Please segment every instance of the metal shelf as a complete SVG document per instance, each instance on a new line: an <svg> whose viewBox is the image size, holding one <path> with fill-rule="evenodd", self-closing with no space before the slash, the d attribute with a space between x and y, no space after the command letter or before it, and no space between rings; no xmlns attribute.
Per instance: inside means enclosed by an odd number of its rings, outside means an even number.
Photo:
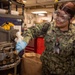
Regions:
<svg viewBox="0 0 75 75"><path fill-rule="evenodd" d="M17 67L20 63L21 62L21 58L19 56L19 59L14 62L15 63L4 65L5 66L0 66L0 71L4 71L9 69L14 68L14 75L17 75Z"/></svg>
<svg viewBox="0 0 75 75"><path fill-rule="evenodd" d="M17 2L13 0L0 0L0 2L5 3L3 4L7 4L11 2L17 5L23 6L24 4Z"/></svg>
<svg viewBox="0 0 75 75"><path fill-rule="evenodd" d="M0 17L4 17L13 18L20 19L24 19L24 16L17 15L5 14L0 14Z"/></svg>
<svg viewBox="0 0 75 75"><path fill-rule="evenodd" d="M21 3L15 2L17 1L9 0L0 0L1 7L3 10L6 6L8 10L8 14L0 14L1 17L5 17L14 18L20 19L24 19L24 7L25 5ZM12 6L11 8L12 4L15 4L16 6L16 11L18 11L18 8L22 8L22 14L20 15L12 15L10 14L11 10Z"/></svg>
<svg viewBox="0 0 75 75"><path fill-rule="evenodd" d="M12 68L16 66L20 63L21 59L20 56L19 59L15 62L11 64L2 66L0 66L0 71L3 70L11 69Z"/></svg>

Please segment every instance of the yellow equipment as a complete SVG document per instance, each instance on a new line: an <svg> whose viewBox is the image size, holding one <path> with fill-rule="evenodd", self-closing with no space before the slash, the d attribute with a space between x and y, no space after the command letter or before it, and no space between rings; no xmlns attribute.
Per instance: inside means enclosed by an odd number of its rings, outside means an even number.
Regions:
<svg viewBox="0 0 75 75"><path fill-rule="evenodd" d="M13 28L14 24L10 22L5 22L7 23L4 23L1 27L6 30L10 30L12 26Z"/></svg>
<svg viewBox="0 0 75 75"><path fill-rule="evenodd" d="M58 0L55 0L55 2L58 2Z"/></svg>

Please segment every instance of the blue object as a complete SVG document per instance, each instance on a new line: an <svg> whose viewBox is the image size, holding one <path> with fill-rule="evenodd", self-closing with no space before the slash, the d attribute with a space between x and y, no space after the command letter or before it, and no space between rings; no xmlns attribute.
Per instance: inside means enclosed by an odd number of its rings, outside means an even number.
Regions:
<svg viewBox="0 0 75 75"><path fill-rule="evenodd" d="M17 42L16 47L16 49L18 53L24 49L27 45L27 43L23 41L19 41L21 42Z"/></svg>
<svg viewBox="0 0 75 75"><path fill-rule="evenodd" d="M0 17L0 26L6 22L11 22L15 25L17 25L21 26L22 24L22 20L20 19L11 18L7 17Z"/></svg>

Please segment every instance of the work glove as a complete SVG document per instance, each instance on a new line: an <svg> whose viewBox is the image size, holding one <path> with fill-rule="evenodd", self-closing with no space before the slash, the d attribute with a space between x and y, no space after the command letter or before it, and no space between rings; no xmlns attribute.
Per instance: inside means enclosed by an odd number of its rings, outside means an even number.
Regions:
<svg viewBox="0 0 75 75"><path fill-rule="evenodd" d="M24 53L24 50L27 45L27 43L23 41L20 41L16 43L16 49L17 53L21 58Z"/></svg>
<svg viewBox="0 0 75 75"><path fill-rule="evenodd" d="M16 49L17 53L20 57L23 55L25 47L27 46L27 44L24 40L23 42L23 35L22 37L21 32L17 32L16 35L17 38L15 38L16 45Z"/></svg>

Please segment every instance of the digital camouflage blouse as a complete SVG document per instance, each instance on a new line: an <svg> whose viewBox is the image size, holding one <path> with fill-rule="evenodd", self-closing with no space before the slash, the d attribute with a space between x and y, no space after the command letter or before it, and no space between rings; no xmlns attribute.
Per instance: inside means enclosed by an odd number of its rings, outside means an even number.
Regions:
<svg viewBox="0 0 75 75"><path fill-rule="evenodd" d="M43 75L51 75L49 74L56 75L75 75L75 25L74 27L71 23L70 28L69 30L64 32L60 31L60 29L54 26L56 25L53 23L45 23L40 25L37 24L37 25L27 29L24 33L23 35L24 37L24 41L26 41L28 43L31 38L35 38L41 35L44 37L45 41L45 45L46 49L45 50L41 56L42 66Z"/></svg>

